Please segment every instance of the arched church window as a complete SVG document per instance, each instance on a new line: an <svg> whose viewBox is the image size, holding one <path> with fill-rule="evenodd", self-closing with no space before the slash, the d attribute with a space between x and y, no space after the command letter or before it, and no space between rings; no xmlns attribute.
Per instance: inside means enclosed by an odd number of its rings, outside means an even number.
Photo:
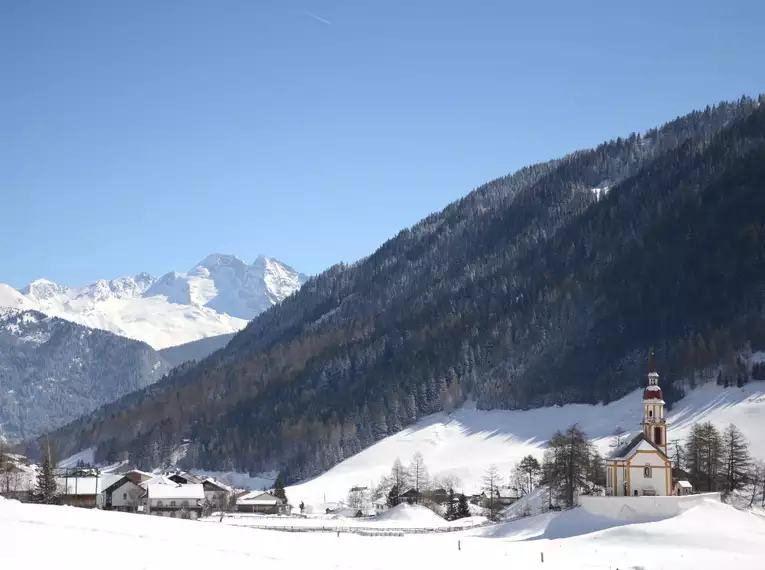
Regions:
<svg viewBox="0 0 765 570"><path fill-rule="evenodd" d="M647 478L651 478L651 466L647 464L644 468L644 477Z"/></svg>
<svg viewBox="0 0 765 570"><path fill-rule="evenodd" d="M648 415L650 419L653 415L653 411L651 410L649 410Z"/></svg>

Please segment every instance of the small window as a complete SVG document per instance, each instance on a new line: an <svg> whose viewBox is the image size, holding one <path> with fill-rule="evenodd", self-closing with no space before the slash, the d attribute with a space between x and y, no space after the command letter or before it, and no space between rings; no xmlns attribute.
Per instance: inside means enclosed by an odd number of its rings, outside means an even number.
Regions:
<svg viewBox="0 0 765 570"><path fill-rule="evenodd" d="M653 411L651 410L650 409L648 413L649 417L650 419L653 415Z"/></svg>
<svg viewBox="0 0 765 570"><path fill-rule="evenodd" d="M182 508L183 507L188 507L189 505L189 501L185 500L181 503Z"/></svg>
<svg viewBox="0 0 765 570"><path fill-rule="evenodd" d="M176 501L171 501L170 504L171 507L175 507L176 505Z"/></svg>
<svg viewBox="0 0 765 570"><path fill-rule="evenodd" d="M123 493L123 500L127 500L127 493Z"/></svg>
<svg viewBox="0 0 765 570"><path fill-rule="evenodd" d="M163 502L162 500L158 500L156 506L159 507L163 507Z"/></svg>
<svg viewBox="0 0 765 570"><path fill-rule="evenodd" d="M651 470L651 466L649 465L645 465L644 470L644 477L646 478L650 478L652 477Z"/></svg>

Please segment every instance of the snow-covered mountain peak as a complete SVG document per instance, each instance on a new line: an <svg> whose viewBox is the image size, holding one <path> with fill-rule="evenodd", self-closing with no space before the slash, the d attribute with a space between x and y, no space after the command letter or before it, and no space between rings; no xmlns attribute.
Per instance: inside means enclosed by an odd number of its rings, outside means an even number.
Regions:
<svg viewBox="0 0 765 570"><path fill-rule="evenodd" d="M59 295L66 294L69 288L57 284L46 279L37 279L28 284L28 285L20 290L22 294L33 300L39 301L43 301Z"/></svg>
<svg viewBox="0 0 765 570"><path fill-rule="evenodd" d="M146 272L111 280L99 280L82 287L73 288L65 287L44 279L34 281L20 291L0 283L0 307L11 307L23 310L34 310L146 342L157 349L173 346L211 336L236 332L245 326L247 321L294 292L304 283L307 278L281 262L261 255L251 265L234 255L218 253L206 256L187 273L169 272L158 279Z"/></svg>
<svg viewBox="0 0 765 570"><path fill-rule="evenodd" d="M246 269L247 265L245 261L234 255L216 253L206 257L188 272L193 273L200 268L204 268L210 271L220 268L230 268L236 270Z"/></svg>

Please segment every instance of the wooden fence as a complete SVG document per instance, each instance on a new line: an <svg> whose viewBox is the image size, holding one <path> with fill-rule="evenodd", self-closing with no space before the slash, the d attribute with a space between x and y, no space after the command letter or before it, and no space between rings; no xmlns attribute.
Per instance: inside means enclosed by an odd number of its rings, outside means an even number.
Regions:
<svg viewBox="0 0 765 570"><path fill-rule="evenodd" d="M260 524L234 525L261 530L269 530L287 532L312 532L335 533L351 533L363 536L403 536L406 534L425 534L457 532L489 525L494 524L488 521L480 524L457 526L431 527L388 528L380 527L349 526L337 525L305 526L289 526ZM215 522L209 520L203 522Z"/></svg>

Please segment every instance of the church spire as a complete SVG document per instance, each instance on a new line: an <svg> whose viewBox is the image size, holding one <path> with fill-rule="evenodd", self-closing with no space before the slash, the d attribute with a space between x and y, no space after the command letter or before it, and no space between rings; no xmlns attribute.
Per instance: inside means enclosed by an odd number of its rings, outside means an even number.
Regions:
<svg viewBox="0 0 765 570"><path fill-rule="evenodd" d="M648 385L644 391L644 416L642 424L645 436L656 445L663 449L664 453L667 454L667 429L664 406L663 393L658 383L659 375L656 371L654 352L651 348L649 359Z"/></svg>

